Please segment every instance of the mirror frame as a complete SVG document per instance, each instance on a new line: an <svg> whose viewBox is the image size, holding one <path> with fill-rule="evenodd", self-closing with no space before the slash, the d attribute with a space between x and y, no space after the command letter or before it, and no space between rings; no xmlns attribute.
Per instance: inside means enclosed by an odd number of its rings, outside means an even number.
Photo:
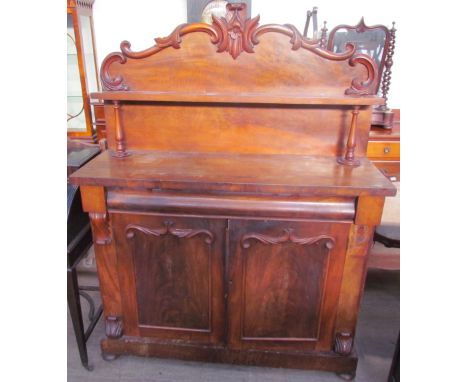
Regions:
<svg viewBox="0 0 468 382"><path fill-rule="evenodd" d="M385 35L385 41L384 48L381 61L378 67L378 74L377 72L379 86L377 87L375 95L379 90L383 91L382 86L382 77L384 72L384 68L390 70L391 65L393 64L392 60L393 52L389 47L394 46L395 27L394 29L394 25L391 31L384 25L380 25L367 26L364 21L364 17L362 17L360 21L357 25L353 26L343 24L339 25L332 29L329 35L328 39L327 50L333 51L334 41L335 36L338 30L343 29L351 31L355 31L358 33L362 33L373 30L380 30L384 31ZM390 44L393 40L393 45Z"/></svg>

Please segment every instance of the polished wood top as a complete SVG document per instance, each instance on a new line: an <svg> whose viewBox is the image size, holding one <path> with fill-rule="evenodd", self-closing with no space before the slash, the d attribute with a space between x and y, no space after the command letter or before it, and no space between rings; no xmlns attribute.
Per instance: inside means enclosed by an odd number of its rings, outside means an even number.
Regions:
<svg viewBox="0 0 468 382"><path fill-rule="evenodd" d="M348 196L373 195L395 196L396 188L367 159L363 158L359 167L343 166L338 164L335 157L320 156L208 153L160 152L158 151L132 151L130 156L123 158L114 158L108 150L73 174L71 183L83 185L97 185L115 187L131 187L151 189L211 192L240 192L274 194L330 195Z"/></svg>
<svg viewBox="0 0 468 382"><path fill-rule="evenodd" d="M294 94L240 92L235 94L214 92L186 92L138 91L109 91L105 92L91 93L91 98L102 100L159 102L191 102L253 104L279 104L302 105L346 105L350 106L359 105L382 105L385 99L373 95L363 96L353 96L331 97L298 93Z"/></svg>

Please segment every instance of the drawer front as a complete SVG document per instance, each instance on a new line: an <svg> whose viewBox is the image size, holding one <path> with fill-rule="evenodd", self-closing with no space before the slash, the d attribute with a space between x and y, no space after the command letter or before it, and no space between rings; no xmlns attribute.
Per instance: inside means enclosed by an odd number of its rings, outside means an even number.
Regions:
<svg viewBox="0 0 468 382"><path fill-rule="evenodd" d="M399 160L400 156L400 142L378 141L369 141L368 144L367 154L368 158L389 159L394 159Z"/></svg>
<svg viewBox="0 0 468 382"><path fill-rule="evenodd" d="M124 334L131 335L192 342L216 344L222 342L224 330L223 257L226 221L221 219L189 218L119 213L111 213L111 221L116 245L119 280L122 297Z"/></svg>
<svg viewBox="0 0 468 382"><path fill-rule="evenodd" d="M201 195L164 191L118 190L108 189L107 200L109 210L122 210L171 214L214 215L226 217L233 216L276 218L286 218L293 219L298 218L328 220L353 220L355 215L355 197L277 197L229 195Z"/></svg>
<svg viewBox="0 0 468 382"><path fill-rule="evenodd" d="M390 180L393 182L398 181L400 181L400 162L398 161L372 161L377 168Z"/></svg>
<svg viewBox="0 0 468 382"><path fill-rule="evenodd" d="M341 283L349 223L274 221L251 221L229 220L229 296L228 300L229 330L228 344L231 348L240 349L316 350L328 351L332 349L333 328Z"/></svg>

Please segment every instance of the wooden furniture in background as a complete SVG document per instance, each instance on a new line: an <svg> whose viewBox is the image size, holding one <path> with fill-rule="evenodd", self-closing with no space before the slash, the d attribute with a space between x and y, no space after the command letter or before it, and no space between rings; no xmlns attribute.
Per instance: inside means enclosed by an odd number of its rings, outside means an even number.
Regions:
<svg viewBox="0 0 468 382"><path fill-rule="evenodd" d="M394 21L391 30L383 25L366 26L363 17L358 24L354 26L346 25L338 25L330 31L328 42L328 49L338 53L346 50L346 44L351 43L356 47L357 51L367 54L376 61L378 69L378 78L376 92L382 95L385 100L384 105L379 105L374 109L372 117L372 124L387 128L391 128L393 123L394 113L387 105L388 92L390 87L391 77L391 68L393 64L393 57L395 46L395 37L396 31Z"/></svg>
<svg viewBox="0 0 468 382"><path fill-rule="evenodd" d="M67 183L67 301L82 364L87 370L92 370L92 366L89 364L86 343L93 330L102 314L102 305L95 311L93 300L85 291L99 291L98 286L79 286L76 268L80 261L85 256L92 244L92 238L90 222L87 214L82 209L81 197L78 186ZM76 141L68 140L67 145L67 180L70 175L94 157L100 152L100 148L96 145L91 145ZM80 299L80 295L88 301L90 307L88 317L90 322L86 330L84 325Z"/></svg>
<svg viewBox="0 0 468 382"><path fill-rule="evenodd" d="M400 181L400 109L394 109L394 120L391 129L383 129L377 126L372 126L369 135L369 141L367 149L367 156L375 165L380 171L392 181Z"/></svg>
<svg viewBox="0 0 468 382"><path fill-rule="evenodd" d="M327 370L354 375L358 361L353 347L357 316L365 278L367 257L375 226L379 224L385 196L395 195L395 188L366 157L372 106L384 102L373 94L377 79L375 63L350 47L339 55L321 48L320 41L306 39L291 25L259 25L259 17L246 19L245 4L229 4L226 18L214 18L212 25L197 23L179 25L169 37L156 39L156 45L140 52L131 51L130 42L122 41L121 52L108 54L100 70L104 92L91 95L104 101L109 149L72 175L72 182L81 185L83 207L90 215L103 302L107 338L100 343L105 359L127 354L265 366Z"/></svg>
<svg viewBox="0 0 468 382"><path fill-rule="evenodd" d="M92 106L94 111L95 121L94 126L95 124L96 139L98 142L106 138L106 125L104 109L104 103L102 102L95 102L91 103Z"/></svg>
<svg viewBox="0 0 468 382"><path fill-rule="evenodd" d="M393 182L400 182L400 109L393 109L395 117L391 129L383 129L378 126L371 126L367 152L368 157L374 164L387 178ZM397 193L397 199L385 204L382 224L377 227L374 236L374 241L381 243L388 248L400 248L399 220L399 197ZM371 251L369 263L369 267L376 268L393 270L400 269L400 258L399 251L385 249L381 246L376 245Z"/></svg>
<svg viewBox="0 0 468 382"><path fill-rule="evenodd" d="M94 0L67 0L67 116L67 134L69 138L78 139L90 142L94 142L96 138L93 126L93 117L90 102L89 93L100 90L97 67L92 10Z"/></svg>

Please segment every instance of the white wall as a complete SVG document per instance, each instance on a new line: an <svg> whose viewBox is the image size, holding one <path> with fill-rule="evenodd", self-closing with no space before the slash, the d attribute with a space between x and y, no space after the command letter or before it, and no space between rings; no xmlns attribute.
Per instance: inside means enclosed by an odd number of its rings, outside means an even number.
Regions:
<svg viewBox="0 0 468 382"><path fill-rule="evenodd" d="M154 44L153 38L163 37L171 33L175 26L185 22L187 15L186 6L187 0L96 0L94 6L94 20L98 62L102 61L108 53L118 51L121 40L127 40L131 42L133 50L143 50ZM312 10L313 6L318 6L318 19L320 27L325 19L329 30L339 24L346 24L355 25L363 15L367 25L382 24L390 27L392 21L396 21L396 45L389 98L389 107L399 108L399 96L404 91L399 81L399 75L402 65L399 59L398 41L404 34L403 26L398 23L405 6L404 2L392 2L390 6L378 1L363 0L359 1L325 0L292 0L287 2L267 0L252 0L252 16L260 15L260 24L272 23L287 24L293 24L302 32L304 27L307 10ZM281 7L286 3L288 7Z"/></svg>

